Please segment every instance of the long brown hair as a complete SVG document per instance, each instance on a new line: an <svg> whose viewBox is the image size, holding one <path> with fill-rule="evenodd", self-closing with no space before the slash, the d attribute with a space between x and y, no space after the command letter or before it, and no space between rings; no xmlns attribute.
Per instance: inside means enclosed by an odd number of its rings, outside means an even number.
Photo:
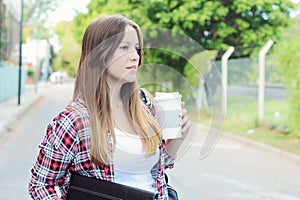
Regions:
<svg viewBox="0 0 300 200"><path fill-rule="evenodd" d="M120 15L113 15L99 18L90 24L85 31L82 42L82 51L76 78L73 98L80 96L86 104L89 112L90 121L91 143L90 152L91 160L97 164L108 164L110 161L110 154L108 134L110 132L112 136L114 147L116 138L114 131L111 106L110 101L109 89L106 77L108 64L113 54L122 40L124 36L125 27L128 25L132 26L136 31L138 36L140 50L138 53L140 57L139 66L141 65L143 44L142 34L137 24L131 20ZM141 138L146 154L151 156L157 149L161 133L156 122L145 111L145 107L140 98L140 92L136 81L131 83L125 83L121 89L121 96L124 107L132 123L132 127Z"/></svg>

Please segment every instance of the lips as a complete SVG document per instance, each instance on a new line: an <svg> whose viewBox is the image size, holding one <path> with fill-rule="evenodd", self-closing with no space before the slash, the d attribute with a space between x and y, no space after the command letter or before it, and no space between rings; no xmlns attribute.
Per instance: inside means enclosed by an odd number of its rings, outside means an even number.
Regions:
<svg viewBox="0 0 300 200"><path fill-rule="evenodd" d="M136 70L137 68L137 66L135 65L131 66L125 68L127 69L132 69Z"/></svg>

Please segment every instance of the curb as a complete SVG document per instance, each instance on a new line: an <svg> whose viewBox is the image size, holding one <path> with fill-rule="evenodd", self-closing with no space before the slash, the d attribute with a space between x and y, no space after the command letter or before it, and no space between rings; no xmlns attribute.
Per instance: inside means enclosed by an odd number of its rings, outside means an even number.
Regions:
<svg viewBox="0 0 300 200"><path fill-rule="evenodd" d="M249 145L257 147L263 150L264 150L275 153L280 156L283 156L288 158L294 161L299 162L300 162L300 155L295 154L269 145L264 143L248 139L241 136L238 136L231 133L226 132L222 132L222 136L242 142L247 145Z"/></svg>
<svg viewBox="0 0 300 200"><path fill-rule="evenodd" d="M27 100L26 103L20 104L22 105L18 105L11 103L13 102L17 99L15 98L13 98L4 102L0 103L2 106L6 107L6 111L9 112L7 116L7 119L1 122L0 125L0 139L7 135L13 127L18 119L19 119L31 108L34 103L38 101L41 97L40 93L35 95L31 95Z"/></svg>

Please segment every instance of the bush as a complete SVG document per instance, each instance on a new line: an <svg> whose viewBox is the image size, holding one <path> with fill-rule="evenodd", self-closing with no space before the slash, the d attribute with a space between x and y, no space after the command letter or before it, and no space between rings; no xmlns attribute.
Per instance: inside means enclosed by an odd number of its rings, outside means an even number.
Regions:
<svg viewBox="0 0 300 200"><path fill-rule="evenodd" d="M285 41L279 44L276 49L278 49L277 54L277 65L282 72L288 89L289 95L289 108L288 127L289 131L295 136L300 137L300 93L299 94L300 88L300 78L299 80L300 74L299 56L300 48L300 37L289 41Z"/></svg>
<svg viewBox="0 0 300 200"><path fill-rule="evenodd" d="M27 72L27 76L31 78L35 77L34 76L34 72L33 69L28 69Z"/></svg>

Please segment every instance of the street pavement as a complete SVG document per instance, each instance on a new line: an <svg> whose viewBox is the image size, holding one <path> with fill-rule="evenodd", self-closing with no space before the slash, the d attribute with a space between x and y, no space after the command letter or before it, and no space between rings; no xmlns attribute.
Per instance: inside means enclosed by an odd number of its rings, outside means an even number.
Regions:
<svg viewBox="0 0 300 200"><path fill-rule="evenodd" d="M193 124L190 136L185 144L179 151L179 156L173 169L168 171L170 183L178 192L181 200L262 200L300 200L300 160L298 156L264 145L239 138L223 132L215 146L206 142L206 137L213 132L198 124ZM17 105L16 99L0 103L1 116L0 133L0 200L25 200L30 199L27 190L27 186L30 175L30 170L36 158L38 151L38 145L41 141L45 133L46 126L52 119L71 99L73 86L70 82L65 84L40 84L37 93L31 86L22 97L21 105ZM199 155L201 151L207 145L215 148L205 157Z"/></svg>
<svg viewBox="0 0 300 200"><path fill-rule="evenodd" d="M23 112L23 115L18 114L19 117L17 121L6 120L10 122L9 126L2 126L5 127L9 127L7 133L2 133L2 137L0 139L0 175L1 179L0 184L0 200L23 200L30 199L27 191L27 187L30 175L30 170L36 158L38 151L38 144L42 141L47 125L52 119L70 100L72 95L73 89L71 84L60 84L54 85L53 84L39 84L37 92L31 86L23 97L22 106L27 112L20 110L19 106L13 102L5 102L7 111L9 106L12 112L5 111L6 117L17 118L13 115L16 115L17 111ZM1 116L3 114L1 110Z"/></svg>
<svg viewBox="0 0 300 200"><path fill-rule="evenodd" d="M271 147L232 136L227 133L223 133L212 152L205 157L200 157L200 152L204 145L207 129L203 127L199 127L197 137L184 155L182 155L176 163L175 168L168 173L174 187L179 190L181 199L188 200L198 199L201 200L293 200L300 200L300 161L299 157Z"/></svg>
<svg viewBox="0 0 300 200"><path fill-rule="evenodd" d="M20 100L20 105L18 105L18 98L16 97L10 99L2 102L0 102L0 114L1 112L0 119L0 138L2 137L9 132L9 130L13 127L14 123L18 121L18 120L31 106L36 100L40 97L41 93L39 90L39 88L34 85L26 85L25 90L25 92L21 95Z"/></svg>

